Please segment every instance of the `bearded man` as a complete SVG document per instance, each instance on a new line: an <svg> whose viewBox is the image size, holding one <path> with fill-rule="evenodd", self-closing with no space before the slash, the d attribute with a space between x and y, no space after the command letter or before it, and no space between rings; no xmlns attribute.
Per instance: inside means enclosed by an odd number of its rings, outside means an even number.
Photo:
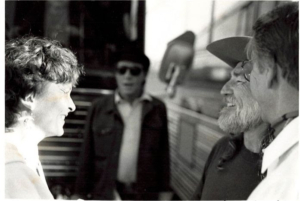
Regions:
<svg viewBox="0 0 300 201"><path fill-rule="evenodd" d="M233 68L230 79L222 88L221 93L224 97L226 105L221 111L218 121L221 129L230 134L230 135L219 140L213 148L207 160L201 180L192 199L209 200L246 200L254 188L258 185L261 180L259 173L261 163L259 154L261 141L267 130L268 125L262 122L261 118L260 107L251 94L248 73L244 70L247 65L252 65L247 60L247 56L244 50L250 39L249 37L232 37L216 41L207 46L207 50L225 62Z"/></svg>

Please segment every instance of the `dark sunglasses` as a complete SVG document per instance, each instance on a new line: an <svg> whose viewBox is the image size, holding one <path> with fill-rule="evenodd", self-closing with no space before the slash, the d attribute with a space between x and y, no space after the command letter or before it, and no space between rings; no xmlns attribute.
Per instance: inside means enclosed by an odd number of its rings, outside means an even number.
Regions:
<svg viewBox="0 0 300 201"><path fill-rule="evenodd" d="M252 69L252 65L245 65L249 62L251 62L251 60L246 60L242 62L241 68L242 68L244 72L243 71L244 77L248 82L250 82L250 77Z"/></svg>
<svg viewBox="0 0 300 201"><path fill-rule="evenodd" d="M132 67L122 66L117 68L117 73L121 75L127 74L126 73L128 69L129 71L132 76L139 76L141 74L142 70L140 67Z"/></svg>

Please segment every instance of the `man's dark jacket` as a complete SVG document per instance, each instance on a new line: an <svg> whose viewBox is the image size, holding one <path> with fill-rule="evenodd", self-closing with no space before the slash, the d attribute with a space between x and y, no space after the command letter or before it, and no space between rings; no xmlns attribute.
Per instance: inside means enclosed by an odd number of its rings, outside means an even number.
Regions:
<svg viewBox="0 0 300 201"><path fill-rule="evenodd" d="M90 108L87 119L83 146L81 155L79 171L76 183L75 193L84 196L90 193L93 199L113 199L113 191L117 177L119 157L124 125L115 103L114 95L108 95L96 100ZM136 184L138 192L159 192L169 190L169 177L170 173L169 166L169 145L166 106L159 100L153 97L151 102L147 100L143 101L141 135L138 157L137 174L137 179Z"/></svg>

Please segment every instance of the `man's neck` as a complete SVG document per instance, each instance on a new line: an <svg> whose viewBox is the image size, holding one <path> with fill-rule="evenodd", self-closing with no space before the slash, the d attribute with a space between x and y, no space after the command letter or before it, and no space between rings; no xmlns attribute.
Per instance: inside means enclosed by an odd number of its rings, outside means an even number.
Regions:
<svg viewBox="0 0 300 201"><path fill-rule="evenodd" d="M123 99L132 105L135 100L139 98L140 97L136 96L134 97L124 97Z"/></svg>
<svg viewBox="0 0 300 201"><path fill-rule="evenodd" d="M284 127L288 124L295 118L299 115L299 111L297 110L295 111L294 111L286 113L278 118L276 121L272 122L271 126L273 130L274 128L274 134L273 132L274 137L275 137L282 131Z"/></svg>
<svg viewBox="0 0 300 201"><path fill-rule="evenodd" d="M298 111L299 109L299 91L295 88L290 85L286 80L281 78L281 84L279 85L277 89L275 89L272 97L273 100L269 102L270 107L267 112L268 112L267 119L264 120L268 121L271 124L273 124L281 117L286 114L291 112Z"/></svg>
<svg viewBox="0 0 300 201"><path fill-rule="evenodd" d="M142 90L141 92L136 94L127 96L125 95L126 96L119 94L121 93L118 93L121 98L126 101L130 103L131 104L133 104L134 101L142 96L143 92Z"/></svg>
<svg viewBox="0 0 300 201"><path fill-rule="evenodd" d="M250 130L244 132L244 144L246 148L250 151L254 153L259 153L261 148L261 142L263 138L267 133L268 124L264 123L261 123L260 125Z"/></svg>

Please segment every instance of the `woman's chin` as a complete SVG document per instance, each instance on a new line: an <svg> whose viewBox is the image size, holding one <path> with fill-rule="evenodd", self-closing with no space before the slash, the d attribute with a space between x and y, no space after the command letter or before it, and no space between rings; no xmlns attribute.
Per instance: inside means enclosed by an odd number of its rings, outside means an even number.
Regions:
<svg viewBox="0 0 300 201"><path fill-rule="evenodd" d="M64 131L62 131L62 132L57 134L58 137L61 137L64 133Z"/></svg>
<svg viewBox="0 0 300 201"><path fill-rule="evenodd" d="M64 133L63 127L62 129L60 129L55 132L50 132L52 133L48 132L46 136L47 137L61 137Z"/></svg>
<svg viewBox="0 0 300 201"><path fill-rule="evenodd" d="M59 137L63 135L64 133L64 129L62 128L60 129L59 130L56 134L57 135L54 135Z"/></svg>

